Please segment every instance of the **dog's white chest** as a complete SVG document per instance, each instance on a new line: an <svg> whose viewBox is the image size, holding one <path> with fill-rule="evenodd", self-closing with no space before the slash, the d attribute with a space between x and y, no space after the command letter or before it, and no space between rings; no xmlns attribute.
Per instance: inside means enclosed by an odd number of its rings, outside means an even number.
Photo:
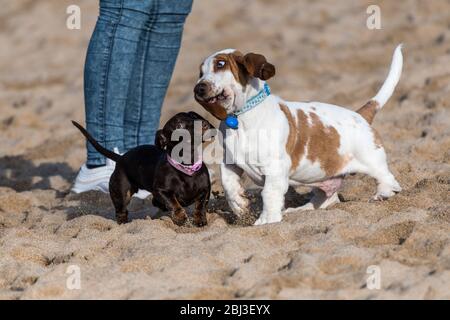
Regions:
<svg viewBox="0 0 450 320"><path fill-rule="evenodd" d="M263 184L264 178L264 162L268 158L262 158L261 153L261 145L253 135L248 133L241 129L234 130L232 129L226 129L224 135L225 159L226 163L236 165L245 171L245 172L256 184Z"/></svg>

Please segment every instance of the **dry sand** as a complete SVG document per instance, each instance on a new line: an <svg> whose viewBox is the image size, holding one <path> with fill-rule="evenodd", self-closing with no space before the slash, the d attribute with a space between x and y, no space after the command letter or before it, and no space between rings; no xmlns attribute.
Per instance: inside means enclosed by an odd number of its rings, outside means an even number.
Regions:
<svg viewBox="0 0 450 320"><path fill-rule="evenodd" d="M75 1L82 7L82 31L70 31L65 28L65 7L74 1L49 0L1 0L0 27L0 299L89 298L262 298L291 299L304 298L375 299L398 298L450 298L450 206L449 201L450 163L450 1L375 1L382 9L382 30L370 31L365 26L367 1L315 1L281 0L240 1L196 0L187 24L183 46L164 109L163 121L179 110L203 111L194 101L191 93L202 58L223 47L236 47L245 52L250 50L265 53L278 68L277 77L270 82L275 93L292 100L316 100L344 105L352 109L362 106L376 91L384 79L396 44L405 42L404 74L394 96L376 119L374 125L384 140L392 170L404 188L403 192L386 202L368 203L375 190L374 180L360 175L347 179L341 194L344 202L330 209L289 214L281 223L257 227L232 224L222 196L212 202L207 228L177 227L167 218L155 218L150 202L137 200L132 202L133 221L120 227L113 221L113 208L108 196L94 192L81 195L69 194L70 185L85 158L84 141L69 120L84 120L82 74L85 51L97 14L97 2L90 0ZM66 290L67 268L70 264L81 267L81 290ZM378 265L381 271L381 290L366 289L367 267ZM290 204L302 202L305 196L291 193L288 198ZM255 196L255 208L261 207Z"/></svg>

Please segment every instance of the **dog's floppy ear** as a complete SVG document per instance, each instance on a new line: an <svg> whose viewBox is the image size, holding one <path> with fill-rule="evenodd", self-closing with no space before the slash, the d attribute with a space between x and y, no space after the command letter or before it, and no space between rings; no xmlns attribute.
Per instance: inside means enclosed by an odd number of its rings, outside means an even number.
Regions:
<svg viewBox="0 0 450 320"><path fill-rule="evenodd" d="M195 112L191 111L187 113L189 114L188 115L192 118L198 120L205 120L204 118Z"/></svg>
<svg viewBox="0 0 450 320"><path fill-rule="evenodd" d="M191 111L187 113L192 118L196 120L200 120L204 122L202 123L207 123L209 126L209 128L203 128L206 129L215 129L215 128L211 123L201 116L195 112Z"/></svg>
<svg viewBox="0 0 450 320"><path fill-rule="evenodd" d="M168 140L164 133L162 129L161 129L156 132L155 142L156 146L163 150L165 150L168 142Z"/></svg>
<svg viewBox="0 0 450 320"><path fill-rule="evenodd" d="M275 75L276 71L275 66L267 61L263 55L254 53L249 53L245 55L239 54L235 55L235 59L239 64L243 65L249 74L262 80L267 80L271 78Z"/></svg>

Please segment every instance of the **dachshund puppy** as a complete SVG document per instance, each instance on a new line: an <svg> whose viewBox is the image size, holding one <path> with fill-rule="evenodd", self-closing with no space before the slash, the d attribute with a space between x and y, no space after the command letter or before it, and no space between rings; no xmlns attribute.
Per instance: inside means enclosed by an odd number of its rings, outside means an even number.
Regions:
<svg viewBox="0 0 450 320"><path fill-rule="evenodd" d="M214 129L210 123L195 112L181 112L172 117L156 135L156 145L143 145L132 149L121 156L101 146L81 125L74 121L72 122L95 148L99 153L116 162L116 166L109 183L110 195L115 208L117 223L122 224L128 222L128 212L127 207L130 202L132 195L140 189L147 190L153 194L152 204L164 211L169 211L172 219L177 225L183 225L188 218L184 208L195 203L194 224L199 227L207 225L206 209L210 195L211 187L208 170L202 160L201 151L203 136L209 129ZM175 154L177 150L183 143L185 147ZM196 139L195 133L201 139ZM174 142L173 137L178 136Z"/></svg>

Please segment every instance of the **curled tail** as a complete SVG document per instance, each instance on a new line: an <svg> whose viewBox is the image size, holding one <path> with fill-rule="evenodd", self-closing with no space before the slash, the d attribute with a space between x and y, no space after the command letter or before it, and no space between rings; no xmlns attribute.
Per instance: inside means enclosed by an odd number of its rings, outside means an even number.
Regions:
<svg viewBox="0 0 450 320"><path fill-rule="evenodd" d="M78 128L81 132L94 147L99 153L108 158L116 162L120 160L121 156L107 149L102 146L87 132L85 128L83 128L80 124L75 121L72 121L73 125Z"/></svg>
<svg viewBox="0 0 450 320"><path fill-rule="evenodd" d="M357 111L369 124L371 124L376 114L386 103L393 93L395 88L399 81L402 72L403 62L403 58L401 50L402 48L402 44L399 44L395 50L392 61L390 69L388 76L385 81L378 93L373 98Z"/></svg>

